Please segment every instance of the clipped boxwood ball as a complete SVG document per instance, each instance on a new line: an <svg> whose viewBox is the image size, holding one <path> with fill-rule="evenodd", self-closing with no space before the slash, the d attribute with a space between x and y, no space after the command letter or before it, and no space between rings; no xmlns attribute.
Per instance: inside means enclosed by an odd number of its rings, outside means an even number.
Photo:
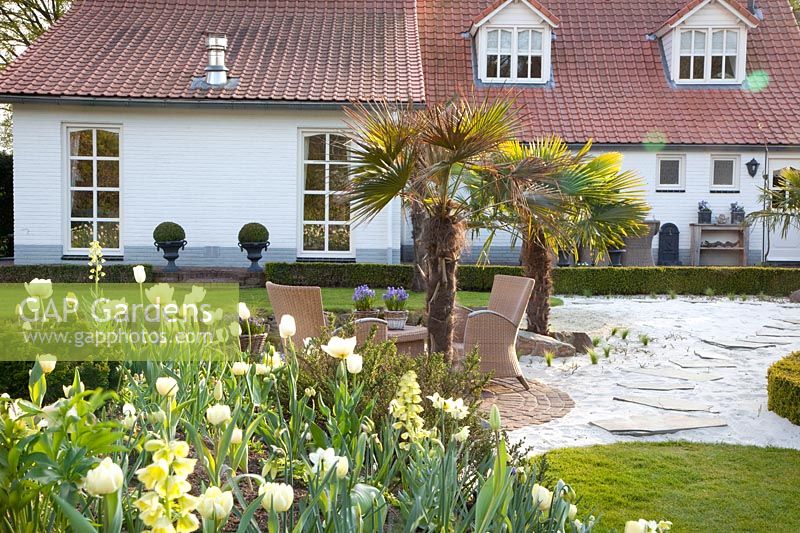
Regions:
<svg viewBox="0 0 800 533"><path fill-rule="evenodd" d="M178 224L173 222L163 222L156 227L153 233L154 242L159 242L182 241L186 237L184 229Z"/></svg>
<svg viewBox="0 0 800 533"><path fill-rule="evenodd" d="M253 222L244 225L239 231L238 238L240 243L258 243L267 242L269 239L269 233L266 227L262 224Z"/></svg>

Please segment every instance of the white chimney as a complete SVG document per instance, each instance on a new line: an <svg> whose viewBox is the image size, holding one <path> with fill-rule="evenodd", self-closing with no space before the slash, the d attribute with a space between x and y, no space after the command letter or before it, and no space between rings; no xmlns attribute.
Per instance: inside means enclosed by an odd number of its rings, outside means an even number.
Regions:
<svg viewBox="0 0 800 533"><path fill-rule="evenodd" d="M205 69L206 75L206 84L214 86L222 86L227 84L228 79L227 74L228 70L225 64L225 55L227 48L227 37L223 34L214 34L212 33L207 35L206 44L208 55L208 64Z"/></svg>

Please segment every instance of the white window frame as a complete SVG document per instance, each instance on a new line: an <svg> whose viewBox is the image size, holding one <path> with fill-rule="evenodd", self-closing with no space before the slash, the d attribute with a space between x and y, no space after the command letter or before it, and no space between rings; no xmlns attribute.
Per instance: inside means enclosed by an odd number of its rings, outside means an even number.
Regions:
<svg viewBox="0 0 800 533"><path fill-rule="evenodd" d="M672 41L672 67L672 79L676 84L687 85L707 84L712 85L734 85L743 83L746 70L747 29L742 25L734 26L683 26L674 30L675 34ZM711 78L711 66L712 48L713 33L721 30L737 32L737 42L736 65L734 79L721 79ZM702 79L680 79L681 38L683 33L700 30L706 32L704 63L704 73Z"/></svg>
<svg viewBox="0 0 800 533"><path fill-rule="evenodd" d="M478 78L485 83L505 83L538 84L546 83L550 80L551 62L551 28L547 25L525 24L523 25L487 25L480 28L478 47L479 51L478 62ZM542 33L542 66L540 78L518 78L516 74L518 53L518 35L519 30L533 30ZM488 77L486 73L488 49L488 32L493 30L510 30L512 34L511 67L511 78Z"/></svg>
<svg viewBox="0 0 800 533"><path fill-rule="evenodd" d="M710 168L709 183L710 191L722 191L731 192L738 191L740 186L740 156L736 155L716 154L712 154L710 158ZM733 161L733 169L732 184L723 186L714 184L714 166L716 161Z"/></svg>
<svg viewBox="0 0 800 533"><path fill-rule="evenodd" d="M327 214L330 193L329 174L328 168L331 163L329 159L329 142L326 141L326 161L308 160L305 155L305 141L307 137L318 135L344 135L346 130L338 129L301 129L299 133L298 150L298 159L299 163L298 170L298 185L299 189L298 204L297 258L313 259L321 258L354 259L355 255L354 235L352 219L346 223L336 222L332 223L328 220L322 221L306 221L304 215L304 201L306 194L305 181L305 164L326 164L325 191L311 191L312 194L323 194L327 197L325 202ZM349 251L328 251L328 225L346 225L350 227L350 234ZM322 224L325 229L325 250L304 250L304 227L307 223ZM343 164L338 162L333 165Z"/></svg>
<svg viewBox="0 0 800 533"><path fill-rule="evenodd" d="M686 185L686 154L670 153L662 153L657 155L656 160L656 166L655 185L657 191L685 191ZM679 184L661 184L661 162L664 160L679 160Z"/></svg>
<svg viewBox="0 0 800 533"><path fill-rule="evenodd" d="M124 149L122 124L96 123L62 123L62 181L63 185L62 208L63 216L62 235L63 251L64 255L79 255L84 256L88 254L89 248L72 248L72 234L71 225L72 221L90 221L94 224L101 222L117 222L119 229L119 246L115 248L102 248L105 256L122 256L124 252L123 231L124 212L123 207L123 157ZM72 217L72 191L91 191L93 195L93 210L97 203L97 193L105 191L110 192L117 192L119 196L119 218L99 217ZM93 187L73 187L71 180L71 160L93 160ZM93 133L93 156L72 156L70 152L70 132L91 129ZM99 187L97 183L97 161L118 161L119 178L118 187ZM118 134L119 152L117 157L97 156L97 130L113 131Z"/></svg>

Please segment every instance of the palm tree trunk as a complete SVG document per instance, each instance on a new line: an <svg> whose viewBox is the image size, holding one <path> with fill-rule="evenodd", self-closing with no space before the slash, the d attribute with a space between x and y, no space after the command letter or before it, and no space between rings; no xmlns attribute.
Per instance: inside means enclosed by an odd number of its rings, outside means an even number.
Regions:
<svg viewBox="0 0 800 533"><path fill-rule="evenodd" d="M545 244L546 239L540 230L534 234L523 239L521 258L524 275L535 280L533 291L527 306L527 319L528 323L527 330L539 334L546 335L549 331L549 319L550 305L549 300L552 290L552 262L549 251Z"/></svg>
<svg viewBox="0 0 800 533"><path fill-rule="evenodd" d="M425 211L412 203L410 211L410 218L412 227L413 249L413 266L414 270L410 288L413 292L427 292L427 265L425 259L427 251L427 245L425 241L425 221L427 217Z"/></svg>
<svg viewBox="0 0 800 533"><path fill-rule="evenodd" d="M428 277L427 292L427 322L430 339L430 351L443 353L448 362L453 362L453 350L454 310L457 287L457 269L466 238L467 227L464 221L446 216L426 218L424 233L430 237L426 241L427 250L426 259Z"/></svg>

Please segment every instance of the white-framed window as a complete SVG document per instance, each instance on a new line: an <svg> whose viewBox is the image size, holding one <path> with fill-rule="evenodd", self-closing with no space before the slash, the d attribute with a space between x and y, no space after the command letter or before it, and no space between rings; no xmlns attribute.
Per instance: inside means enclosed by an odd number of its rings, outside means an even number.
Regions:
<svg viewBox="0 0 800 533"><path fill-rule="evenodd" d="M332 256L352 257L353 253L350 220L350 205L344 193L348 184L350 164L346 137L336 132L302 132L302 147L303 153L301 174L302 178L301 216L300 255L305 257Z"/></svg>
<svg viewBox="0 0 800 533"><path fill-rule="evenodd" d="M734 191L739 189L739 157L727 155L713 155L711 158L711 167L710 172L711 176L710 185L711 190L724 191Z"/></svg>
<svg viewBox="0 0 800 533"><path fill-rule="evenodd" d="M85 253L93 240L98 240L106 253L121 253L122 248L120 227L121 219L120 184L120 128L101 126L66 126L66 137L67 222L65 249L67 253Z"/></svg>
<svg viewBox="0 0 800 533"><path fill-rule="evenodd" d="M550 50L549 38L550 30L546 27L516 26L490 26L482 28L481 35L479 65L481 81L489 82L544 83L549 78Z"/></svg>
<svg viewBox="0 0 800 533"><path fill-rule="evenodd" d="M706 27L681 29L678 33L677 68L677 76L676 81L680 83L734 83L740 81L740 77L743 70L744 60L739 56L744 56L743 44L743 37L744 31L733 28L717 28Z"/></svg>
<svg viewBox="0 0 800 533"><path fill-rule="evenodd" d="M681 154L659 154L657 157L657 170L656 189L663 191L683 191L685 188L685 156Z"/></svg>

